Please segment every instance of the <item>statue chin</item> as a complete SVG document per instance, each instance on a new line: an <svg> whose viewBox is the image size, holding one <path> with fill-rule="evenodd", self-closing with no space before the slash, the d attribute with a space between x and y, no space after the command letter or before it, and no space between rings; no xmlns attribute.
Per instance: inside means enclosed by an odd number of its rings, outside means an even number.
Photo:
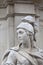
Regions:
<svg viewBox="0 0 43 65"><path fill-rule="evenodd" d="M23 43L23 40L20 40L19 42L20 44Z"/></svg>

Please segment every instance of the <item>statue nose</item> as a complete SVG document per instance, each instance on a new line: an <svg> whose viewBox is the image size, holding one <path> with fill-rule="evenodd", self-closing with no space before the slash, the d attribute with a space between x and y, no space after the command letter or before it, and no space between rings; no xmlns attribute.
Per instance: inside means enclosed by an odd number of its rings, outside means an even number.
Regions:
<svg viewBox="0 0 43 65"><path fill-rule="evenodd" d="M18 35L18 38L21 38L21 35Z"/></svg>

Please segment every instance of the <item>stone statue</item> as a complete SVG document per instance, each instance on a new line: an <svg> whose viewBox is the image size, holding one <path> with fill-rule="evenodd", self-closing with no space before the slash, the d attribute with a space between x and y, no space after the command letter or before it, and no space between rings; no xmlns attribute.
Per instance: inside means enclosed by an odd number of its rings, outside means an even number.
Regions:
<svg viewBox="0 0 43 65"><path fill-rule="evenodd" d="M2 64L3 65L43 65L43 50L36 48L34 44L34 29L32 25L30 23L26 22L21 22L17 27L17 34L18 42L19 44L17 46L10 49L6 51L3 57Z"/></svg>

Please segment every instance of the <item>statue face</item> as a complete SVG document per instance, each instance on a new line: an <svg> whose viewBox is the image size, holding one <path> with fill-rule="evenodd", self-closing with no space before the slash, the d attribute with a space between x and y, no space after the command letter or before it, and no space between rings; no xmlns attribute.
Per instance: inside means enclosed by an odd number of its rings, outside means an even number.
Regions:
<svg viewBox="0 0 43 65"><path fill-rule="evenodd" d="M17 36L19 43L23 43L23 44L27 43L27 42L29 39L25 30L23 29L18 29L17 32Z"/></svg>

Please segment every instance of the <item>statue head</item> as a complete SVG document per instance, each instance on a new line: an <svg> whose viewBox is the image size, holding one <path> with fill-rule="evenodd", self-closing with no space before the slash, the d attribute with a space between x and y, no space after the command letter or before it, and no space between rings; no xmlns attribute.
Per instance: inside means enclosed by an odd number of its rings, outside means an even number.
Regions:
<svg viewBox="0 0 43 65"><path fill-rule="evenodd" d="M32 25L27 22L24 22L20 23L17 27L17 32L18 38L20 43L26 43L31 40L29 39L31 38L33 42L33 40L34 30Z"/></svg>
<svg viewBox="0 0 43 65"><path fill-rule="evenodd" d="M27 16L23 18L22 19L23 22L27 22L31 24L33 26L34 30L34 41L36 41L36 37L35 36L38 31L38 25L39 27L38 22L36 22L34 17L30 15L28 16Z"/></svg>

